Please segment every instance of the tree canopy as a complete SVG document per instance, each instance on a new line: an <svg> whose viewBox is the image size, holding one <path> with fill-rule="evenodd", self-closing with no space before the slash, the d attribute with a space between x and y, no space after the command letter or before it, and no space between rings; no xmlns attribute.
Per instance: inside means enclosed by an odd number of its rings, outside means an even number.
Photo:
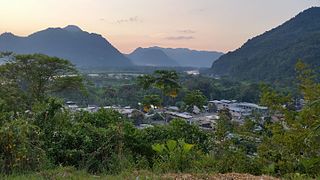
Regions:
<svg viewBox="0 0 320 180"><path fill-rule="evenodd" d="M70 89L76 90L83 89L82 78L81 76L74 66L69 61L62 59L41 54L33 54L31 55L14 55L14 57L6 63L0 66L1 99L6 101L10 95L10 99L14 99L13 97L20 99L19 103L21 104L25 103L29 107L37 101L41 102L52 93L55 93ZM7 104L11 104L8 101Z"/></svg>

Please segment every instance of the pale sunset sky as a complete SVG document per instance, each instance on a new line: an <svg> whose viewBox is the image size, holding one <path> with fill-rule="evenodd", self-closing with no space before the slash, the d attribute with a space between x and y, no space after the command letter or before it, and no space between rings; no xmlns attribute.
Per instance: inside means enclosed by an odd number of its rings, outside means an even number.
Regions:
<svg viewBox="0 0 320 180"><path fill-rule="evenodd" d="M0 33L9 32L19 36L26 36L34 32L45 29L49 27L64 27L70 24L78 26L86 31L101 34L107 39L117 48L124 53L128 53L138 47L160 46L165 47L182 47L200 50L212 50L226 52L236 49L249 39L281 24L305 9L314 6L320 6L320 0L0 0Z"/></svg>

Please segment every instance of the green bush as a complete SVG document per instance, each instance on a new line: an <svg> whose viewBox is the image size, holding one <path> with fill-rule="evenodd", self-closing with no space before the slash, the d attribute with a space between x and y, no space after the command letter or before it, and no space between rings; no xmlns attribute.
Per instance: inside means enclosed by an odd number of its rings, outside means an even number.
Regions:
<svg viewBox="0 0 320 180"><path fill-rule="evenodd" d="M156 152L158 156L156 157L154 167L162 172L186 172L184 171L189 170L193 167L191 166L192 162L198 158L195 154L194 147L196 145L185 143L185 141L183 140L179 140L177 141L173 140L169 140L164 144L156 144L152 145L152 149Z"/></svg>
<svg viewBox="0 0 320 180"><path fill-rule="evenodd" d="M3 125L0 130L0 169L1 173L8 174L16 172L34 171L38 170L45 165L46 160L46 156L45 152L42 148L42 142L40 139L41 133L40 128L31 124L26 120L14 120Z"/></svg>

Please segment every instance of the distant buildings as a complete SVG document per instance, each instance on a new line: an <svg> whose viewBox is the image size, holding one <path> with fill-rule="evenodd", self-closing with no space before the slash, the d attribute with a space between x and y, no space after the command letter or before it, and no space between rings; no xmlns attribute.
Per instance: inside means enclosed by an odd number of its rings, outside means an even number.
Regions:
<svg viewBox="0 0 320 180"><path fill-rule="evenodd" d="M228 109L233 117L236 119L241 119L248 116L252 115L254 112L258 113L262 115L266 115L268 112L268 108L266 107L260 106L256 104L252 103L242 102L238 102L235 100L216 100L208 102L214 104L217 108L218 111L224 109Z"/></svg>
<svg viewBox="0 0 320 180"><path fill-rule="evenodd" d="M199 70L192 70L188 71L184 71L189 75L193 75L196 76L200 75L200 74Z"/></svg>
<svg viewBox="0 0 320 180"><path fill-rule="evenodd" d="M262 116L267 115L268 109L267 107L260 106L256 104L244 102L238 102L234 100L214 100L207 103L210 105L216 106L216 111L213 112L206 108L202 111L198 108L199 111L191 113L182 111L176 106L170 106L163 109L154 109L148 113L144 113L140 111L129 106L124 107L118 106L111 106L99 107L94 105L90 105L84 108L79 108L74 102L70 101L66 102L66 107L74 112L78 111L97 112L100 108L106 109L110 109L114 110L118 112L124 116L134 120L137 127L141 129L147 128L156 125L166 124L173 119L178 118L184 120L190 124L194 124L205 130L213 130L216 124L220 117L218 115L219 110L228 109L231 114L234 121L242 122L247 117L253 115L255 112Z"/></svg>

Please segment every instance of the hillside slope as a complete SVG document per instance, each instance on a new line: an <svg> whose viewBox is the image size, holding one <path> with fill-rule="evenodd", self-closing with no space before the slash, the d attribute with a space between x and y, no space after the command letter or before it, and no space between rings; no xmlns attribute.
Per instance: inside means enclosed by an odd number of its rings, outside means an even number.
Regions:
<svg viewBox="0 0 320 180"><path fill-rule="evenodd" d="M251 39L240 48L232 52L226 54L213 63L212 68L214 74L222 76L228 76L235 79L245 80L260 81L260 80L272 82L276 81L289 80L295 75L294 66L299 58L300 59L314 67L320 67L320 7L313 7L299 14L295 17L276 28L252 39Z"/></svg>

